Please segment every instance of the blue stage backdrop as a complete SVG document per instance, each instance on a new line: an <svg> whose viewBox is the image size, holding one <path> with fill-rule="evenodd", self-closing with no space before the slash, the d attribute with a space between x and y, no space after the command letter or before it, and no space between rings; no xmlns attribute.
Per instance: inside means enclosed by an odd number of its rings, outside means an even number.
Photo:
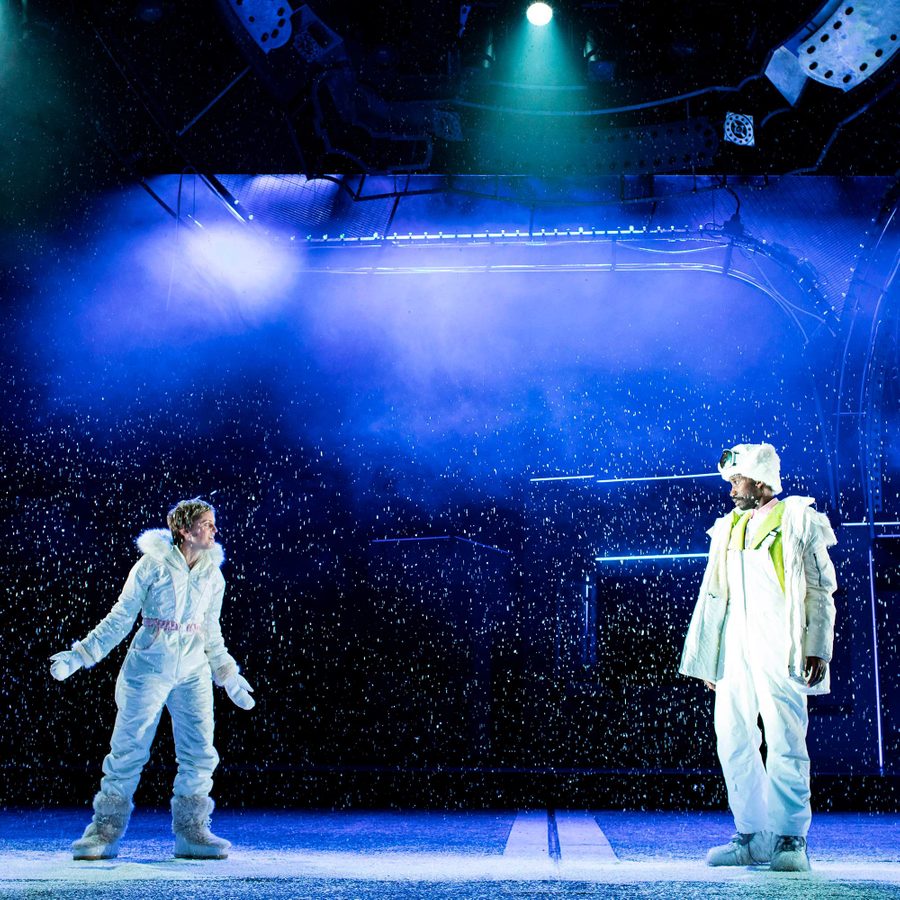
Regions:
<svg viewBox="0 0 900 900"><path fill-rule="evenodd" d="M125 648L61 684L51 681L46 658L80 638L107 613L137 555L133 540L179 498L201 495L213 501L227 557L224 632L259 700L249 715L217 697L217 744L232 797L273 804L385 800L391 772L424 779L439 804L441 773L481 786L503 773L602 778L610 803L610 773L680 774L686 782L715 775L710 693L676 674L681 643L703 567L709 525L731 505L714 467L723 446L766 439L780 448L786 493L811 494L838 528L838 623L833 694L813 702L811 745L817 773L874 774L895 771L898 759L896 568L890 527L859 524L899 519L897 430L896 317L874 328L896 305L895 289L876 299L898 237L879 217L891 186L885 179L748 181L657 179L656 194L625 203L619 183L422 179L412 184L436 193L394 201L387 184L369 183L373 199L354 200L330 180L223 177L245 221L239 223L202 184L172 176L151 185L182 217L177 223L138 188L108 195L53 232L23 236L4 309L2 462L7 499L0 578L7 601L0 641L6 674L0 743L6 802L81 802L93 790L114 718L113 685ZM174 762L165 719L139 798L160 803ZM719 787L694 799L721 803ZM649 804L684 802L658 794Z"/></svg>

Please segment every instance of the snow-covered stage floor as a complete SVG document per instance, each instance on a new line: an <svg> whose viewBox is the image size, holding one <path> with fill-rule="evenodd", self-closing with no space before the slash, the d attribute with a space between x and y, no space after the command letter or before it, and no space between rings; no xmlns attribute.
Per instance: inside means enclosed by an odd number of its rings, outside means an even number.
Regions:
<svg viewBox="0 0 900 900"><path fill-rule="evenodd" d="M228 860L203 862L174 860L168 814L138 809L117 859L103 862L73 862L67 849L70 840L82 833L88 810L2 811L0 819L0 897L152 898L429 898L587 897L694 898L853 898L900 897L900 815L845 813L817 814L810 837L812 873L771 873L765 868L710 869L702 862L706 849L731 837L730 819L725 813L693 812L647 813L611 811L336 812L216 811L213 830L234 843Z"/></svg>

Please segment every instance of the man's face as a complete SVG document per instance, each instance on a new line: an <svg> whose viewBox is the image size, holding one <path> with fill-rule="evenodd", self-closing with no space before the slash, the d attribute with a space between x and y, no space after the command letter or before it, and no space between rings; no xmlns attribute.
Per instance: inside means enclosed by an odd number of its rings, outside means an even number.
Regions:
<svg viewBox="0 0 900 900"><path fill-rule="evenodd" d="M196 520L190 530L183 529L184 543L198 550L206 550L212 548L217 531L214 513L207 511Z"/></svg>
<svg viewBox="0 0 900 900"><path fill-rule="evenodd" d="M734 475L729 480L731 485L730 496L736 508L743 511L757 508L760 504L762 497L762 491L760 485L752 480L741 475Z"/></svg>

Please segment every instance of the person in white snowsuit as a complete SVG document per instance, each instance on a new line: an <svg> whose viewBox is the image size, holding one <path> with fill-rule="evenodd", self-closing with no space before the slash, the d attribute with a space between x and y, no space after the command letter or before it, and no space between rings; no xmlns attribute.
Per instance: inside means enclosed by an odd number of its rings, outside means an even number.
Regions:
<svg viewBox="0 0 900 900"><path fill-rule="evenodd" d="M100 661L129 634L139 613L142 623L131 643L116 683L115 697L118 710L108 754L102 764L103 777L93 803L94 815L83 836L72 844L74 859L106 859L115 857L133 809L132 800L164 707L169 708L178 763L171 804L176 858L226 859L229 842L210 833L212 773L220 760L213 746L213 680L225 689L235 705L247 710L255 706L250 687L225 647L219 621L225 585L220 569L225 554L216 540L215 509L199 498L180 502L167 514L169 529L146 530L136 541L142 557L134 566L113 609L83 640L74 642L73 649L52 655L51 674L59 681Z"/></svg>
<svg viewBox="0 0 900 900"><path fill-rule="evenodd" d="M769 864L772 870L807 871L809 867L806 839L811 819L806 695L827 693L833 642L835 573L826 548L837 542L826 516L812 509L813 499L793 495L781 501L780 461L772 444L739 444L723 453L717 469L730 484L735 510L717 520L710 531L712 547L684 646L680 672L704 680L715 692L714 718L718 750L737 832L728 844L712 848L706 857L709 866ZM765 766L761 757L758 717L762 717L767 751Z"/></svg>

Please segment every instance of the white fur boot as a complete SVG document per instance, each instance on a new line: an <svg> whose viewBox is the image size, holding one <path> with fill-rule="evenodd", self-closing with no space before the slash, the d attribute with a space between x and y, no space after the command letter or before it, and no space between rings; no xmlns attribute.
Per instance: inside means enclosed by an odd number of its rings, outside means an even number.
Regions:
<svg viewBox="0 0 900 900"><path fill-rule="evenodd" d="M73 859L78 860L97 860L115 858L118 853L120 840L126 829L134 807L130 801L116 794L98 792L93 799L94 816L91 822L86 828L82 837L72 843Z"/></svg>
<svg viewBox="0 0 900 900"><path fill-rule="evenodd" d="M230 842L211 833L210 828L210 817L214 808L214 803L211 798L204 796L174 796L171 803L173 820L172 829L176 837L174 854L176 858L199 859L227 859Z"/></svg>

